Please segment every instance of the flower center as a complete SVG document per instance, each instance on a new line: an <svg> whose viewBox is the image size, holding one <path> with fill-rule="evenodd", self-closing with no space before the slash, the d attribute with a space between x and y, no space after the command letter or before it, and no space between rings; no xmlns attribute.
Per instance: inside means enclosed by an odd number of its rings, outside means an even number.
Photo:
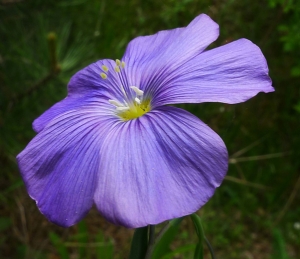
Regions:
<svg viewBox="0 0 300 259"><path fill-rule="evenodd" d="M150 111L150 101L144 101L140 103L134 102L132 105L128 106L128 109L120 111L119 112L117 108L117 115L125 121L133 119L140 117L146 113Z"/></svg>
<svg viewBox="0 0 300 259"><path fill-rule="evenodd" d="M144 92L136 86L131 86L129 87L132 92L128 93L125 92L124 87L120 84L120 88L123 94L123 100L121 101L116 100L112 99L108 100L111 105L115 106L115 112L119 117L125 121L131 120L140 117L151 110L150 99L148 98L144 98ZM122 73L122 69L126 66L124 61L116 60L116 66L113 70L117 73ZM107 79L107 75L108 69L104 64L102 67L104 73L99 74L103 79Z"/></svg>
<svg viewBox="0 0 300 259"><path fill-rule="evenodd" d="M109 102L110 103L115 106L116 110L116 114L125 121L137 118L143 115L151 110L150 101L149 99L143 99L143 91L138 88L134 86L129 87L135 92L136 96L133 100L127 100L127 101L124 99L128 99L126 93L125 96L127 98L124 98L123 102L118 102L120 101L110 99ZM125 92L123 88L124 94Z"/></svg>

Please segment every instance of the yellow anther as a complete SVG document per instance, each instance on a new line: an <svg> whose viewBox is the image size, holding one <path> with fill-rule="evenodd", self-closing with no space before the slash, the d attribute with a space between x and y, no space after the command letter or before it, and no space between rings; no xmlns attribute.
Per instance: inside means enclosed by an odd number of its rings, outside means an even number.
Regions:
<svg viewBox="0 0 300 259"><path fill-rule="evenodd" d="M117 66L114 68L115 72L120 72L120 68Z"/></svg>
<svg viewBox="0 0 300 259"><path fill-rule="evenodd" d="M107 66L103 65L102 66L103 71L107 72L109 70Z"/></svg>
<svg viewBox="0 0 300 259"><path fill-rule="evenodd" d="M121 63L121 67L124 68L125 66L125 62L123 60Z"/></svg>
<svg viewBox="0 0 300 259"><path fill-rule="evenodd" d="M117 66L120 66L121 62L119 59L116 59L116 62Z"/></svg>
<svg viewBox="0 0 300 259"><path fill-rule="evenodd" d="M101 73L100 76L104 79L108 78L106 77L108 76L104 73Z"/></svg>

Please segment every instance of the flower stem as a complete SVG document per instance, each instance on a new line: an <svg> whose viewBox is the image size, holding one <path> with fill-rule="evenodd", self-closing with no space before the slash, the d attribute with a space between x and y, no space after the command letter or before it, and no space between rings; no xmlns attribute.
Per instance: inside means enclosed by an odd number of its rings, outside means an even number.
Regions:
<svg viewBox="0 0 300 259"><path fill-rule="evenodd" d="M181 218L177 218L170 221L162 228L155 239L149 243L146 254L145 259L151 259L153 255L155 248L156 250L158 245L163 245L165 246L166 244L164 239L168 234L173 233L173 231L177 229L183 219L183 217ZM149 235L149 242L151 239L151 235ZM154 228L152 232L154 233Z"/></svg>
<svg viewBox="0 0 300 259"><path fill-rule="evenodd" d="M155 225L149 225L149 239L148 246L150 246L154 243L155 237Z"/></svg>
<svg viewBox="0 0 300 259"><path fill-rule="evenodd" d="M137 228L134 233L131 246L130 252L129 259L140 259L145 257L148 245L148 227L140 227L142 228Z"/></svg>
<svg viewBox="0 0 300 259"><path fill-rule="evenodd" d="M210 243L206 237L204 235L204 239L207 246L210 252L211 256L212 259L216 259L213 249Z"/></svg>

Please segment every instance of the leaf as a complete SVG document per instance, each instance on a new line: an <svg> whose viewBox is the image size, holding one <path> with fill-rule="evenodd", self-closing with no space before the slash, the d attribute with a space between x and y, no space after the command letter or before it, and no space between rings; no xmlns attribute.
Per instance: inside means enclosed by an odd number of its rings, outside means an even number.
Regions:
<svg viewBox="0 0 300 259"><path fill-rule="evenodd" d="M203 259L203 244L205 239L204 237L204 233L203 228L202 226L200 217L196 214L192 214L191 217L192 221L193 221L197 236L198 236L198 243L195 250L194 259Z"/></svg>
<svg viewBox="0 0 300 259"><path fill-rule="evenodd" d="M140 228L137 228L134 233L134 235L132 241L129 259L140 259L145 258L148 246L148 227L144 227Z"/></svg>
<svg viewBox="0 0 300 259"><path fill-rule="evenodd" d="M179 229L180 223L182 222L183 218L176 218L178 219L171 220L163 229L155 241L152 248L149 247L149 251L147 251L147 259L160 259L171 252L170 247L170 245L173 240Z"/></svg>

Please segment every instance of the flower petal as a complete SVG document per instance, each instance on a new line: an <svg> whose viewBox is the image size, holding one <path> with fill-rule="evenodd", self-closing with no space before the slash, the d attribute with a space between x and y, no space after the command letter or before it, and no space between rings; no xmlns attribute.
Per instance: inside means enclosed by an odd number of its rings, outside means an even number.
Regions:
<svg viewBox="0 0 300 259"><path fill-rule="evenodd" d="M193 213L206 203L213 194L215 190L221 183L226 173L228 160L226 147L220 137L196 117L186 111L172 107L160 107L135 120L119 124L112 129L103 143L100 154L101 158L100 168L101 174L94 198L98 209L107 219L116 224L134 228L159 223L163 221Z"/></svg>
<svg viewBox="0 0 300 259"><path fill-rule="evenodd" d="M217 39L219 32L219 27L211 18L204 14L201 14L192 21L187 27L164 31L161 31L156 34L150 36L138 37L131 41L128 45L123 58L126 64L126 70L129 84L132 85L137 86L144 91L148 85L159 85L159 82L163 80L167 74L175 70L181 65L200 53L210 44Z"/></svg>
<svg viewBox="0 0 300 259"><path fill-rule="evenodd" d="M95 98L87 95L88 96L78 97L67 97L61 101L55 104L36 119L34 120L33 125L33 129L38 133L43 130L48 123L53 119L63 113L73 110L77 110L95 100Z"/></svg>
<svg viewBox="0 0 300 259"><path fill-rule="evenodd" d="M104 60L100 60L84 68L76 73L70 80L68 87L68 96L63 100L57 103L45 112L33 122L33 127L36 132L40 132L53 118L63 113L74 109L79 110L89 104L102 101L103 101L107 104L109 99L122 100L123 96L121 85L128 85L124 83L125 77L124 72L116 73L114 69L116 65L115 61L106 59ZM105 79L101 78L101 73L105 73L108 77ZM108 71L103 70L102 66L107 66Z"/></svg>
<svg viewBox="0 0 300 259"><path fill-rule="evenodd" d="M77 95L81 96L86 94L92 91L100 92L104 90L108 90L108 87L103 83L107 82L105 80L101 80L101 75L102 71L101 67L103 64L102 60L100 60L85 67L72 76L68 84L68 96L70 95L72 96Z"/></svg>
<svg viewBox="0 0 300 259"><path fill-rule="evenodd" d="M202 53L184 64L172 74L167 75L164 82L157 91L154 97L153 106L157 106L178 103L220 102L232 104L246 101L260 92L271 92L275 90L271 85L271 81L268 75L268 67L265 59L259 48L249 40L241 39L228 44Z"/></svg>
<svg viewBox="0 0 300 259"><path fill-rule="evenodd" d="M84 217L93 204L93 197L97 182L99 165L100 148L103 135L115 121L115 117L106 115L98 111L99 107L90 108L90 107L80 111L70 111L60 115L53 119L28 145L17 157L18 162L21 173L29 194L36 202L41 212L52 222L65 227L70 226L76 223Z"/></svg>

